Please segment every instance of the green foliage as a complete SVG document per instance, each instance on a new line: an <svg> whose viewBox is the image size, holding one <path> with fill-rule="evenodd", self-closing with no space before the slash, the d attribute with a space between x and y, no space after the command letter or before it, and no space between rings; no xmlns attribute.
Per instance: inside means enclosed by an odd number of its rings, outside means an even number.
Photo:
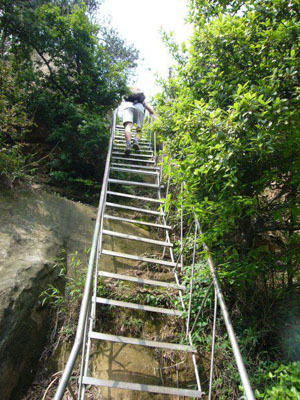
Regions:
<svg viewBox="0 0 300 400"><path fill-rule="evenodd" d="M33 124L29 117L23 104L24 92L19 90L16 81L12 75L12 70L11 65L7 62L0 60L0 85L1 89L0 98L0 111L1 115L0 122L0 180L12 187L16 180L27 178L29 173L34 168L26 168L26 161L31 159L27 156L22 152L24 136Z"/></svg>
<svg viewBox="0 0 300 400"><path fill-rule="evenodd" d="M300 399L300 362L295 362L286 364L282 364L275 362L265 368L261 368L259 371L262 377L264 377L267 383L267 387L263 393L256 391L257 398L261 398L266 400L270 400L291 399L296 400Z"/></svg>
<svg viewBox="0 0 300 400"><path fill-rule="evenodd" d="M192 308L191 311L191 315L192 319L195 317L205 296L207 288L211 281L207 263L205 259L195 263L194 269L193 286ZM192 270L191 266L185 266L182 272L182 280L183 284L190 288ZM188 310L189 299L190 297L189 293L189 289L183 293L184 302ZM206 309L209 308L210 310L213 299L212 295L213 291L211 291L206 301ZM199 328L207 319L205 314L202 321L202 316L199 320ZM178 297L178 304L180 303L180 299Z"/></svg>
<svg viewBox="0 0 300 400"><path fill-rule="evenodd" d="M63 187L75 185L82 192L86 190L86 182L100 183L109 135L109 114L126 92L127 74L135 68L138 52L131 46L127 46L115 31L104 25L100 26L92 23L87 12L86 6L91 10L95 9L97 1L58 0L54 1L38 0L34 1L0 0L1 59L8 61L11 66L10 74L15 84L15 91L22 93L22 109L28 118L34 120L36 126L23 139L31 143L44 143L52 157L46 157L47 163L46 170L49 182Z"/></svg>
<svg viewBox="0 0 300 400"><path fill-rule="evenodd" d="M296 107L299 96L297 82L297 24L292 13L284 13L279 24L278 10L270 11L267 17L251 3L252 9L240 15L219 15L199 22L194 34L187 64L178 67L177 74L165 87L165 92L157 98L157 109L161 116L155 123L156 128L167 141L167 151L169 155L169 171L177 183L186 181L187 189L183 196L186 210L194 208L203 226L207 243L215 249L217 259L221 255L222 267L220 272L229 283L239 285L247 297L250 287L264 282L267 296L276 289L274 281L267 276L274 272L282 274L281 289L291 288L298 275L299 253L297 248L299 225L297 219L299 204L297 193L299 183L299 114ZM202 2L194 2L194 13L205 8ZM276 6L285 7L285 2L277 2ZM170 100L169 93L175 93L176 97ZM182 199L178 196L178 205Z"/></svg>
<svg viewBox="0 0 300 400"><path fill-rule="evenodd" d="M168 293L164 291L148 292L147 289L137 290L139 291L131 292L126 286L125 289L121 296L123 301L132 302L152 306L169 307L172 303L172 296ZM115 292L114 295L117 298L119 298L119 293Z"/></svg>
<svg viewBox="0 0 300 400"><path fill-rule="evenodd" d="M196 27L190 45L181 55L170 40L171 53L179 53L176 57L178 65L172 78L163 83L163 94L156 96L156 111L160 116L153 124L166 144L166 174L171 176L177 189L171 201L180 209L182 201L187 215L195 211L203 229L203 238L212 250L229 308L234 305L235 326L253 366L257 364L255 357L261 360L279 358L300 359L296 345L291 352L287 352L283 341L290 343L299 336L299 237L300 134L299 123L299 5L285 0L261 1L215 1L193 0L190 17ZM181 182L187 182L183 196L178 193ZM293 306L293 319L289 319L289 307L297 301L298 306ZM286 326L293 320L293 330ZM285 339L280 331L287 331Z"/></svg>
<svg viewBox="0 0 300 400"><path fill-rule="evenodd" d="M77 250L73 255L68 270L67 269L65 257L65 253L63 250L61 256L57 257L53 266L58 272L59 279L56 284L49 284L47 288L40 294L42 305L45 306L50 305L57 313L60 318L63 322L62 330L64 335L68 336L74 333L76 329L79 310L83 293L86 278L87 268L79 257ZM88 248L83 251L87 254L90 252ZM101 290L101 284L99 290Z"/></svg>
<svg viewBox="0 0 300 400"><path fill-rule="evenodd" d="M58 276L62 278L59 287L50 283L48 288L41 293L42 305L48 304L62 312L67 313L70 307L70 304L74 304L78 307L82 297L86 274L87 270L78 256L77 250L72 257L70 265L70 270L68 273L64 255L57 258L53 267L58 270Z"/></svg>
<svg viewBox="0 0 300 400"><path fill-rule="evenodd" d="M132 334L132 332L140 334L144 326L145 323L146 322L141 319L130 315L127 319L124 320L124 323L125 327L129 329Z"/></svg>

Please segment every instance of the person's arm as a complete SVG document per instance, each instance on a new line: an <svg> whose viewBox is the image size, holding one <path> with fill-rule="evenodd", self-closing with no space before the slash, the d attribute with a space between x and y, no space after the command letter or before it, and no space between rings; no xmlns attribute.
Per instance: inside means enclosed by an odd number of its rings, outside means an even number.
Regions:
<svg viewBox="0 0 300 400"><path fill-rule="evenodd" d="M152 115L154 114L154 112L152 108L144 101L143 104L146 110Z"/></svg>

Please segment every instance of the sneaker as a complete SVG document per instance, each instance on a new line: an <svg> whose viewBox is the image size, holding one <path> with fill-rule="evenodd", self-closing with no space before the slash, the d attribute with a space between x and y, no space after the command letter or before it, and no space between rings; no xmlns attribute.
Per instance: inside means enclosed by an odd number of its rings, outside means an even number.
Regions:
<svg viewBox="0 0 300 400"><path fill-rule="evenodd" d="M138 151L139 153L140 149L138 142L134 142L133 147L133 148L137 153Z"/></svg>
<svg viewBox="0 0 300 400"><path fill-rule="evenodd" d="M128 146L125 150L125 154L124 152L125 157L129 157L131 152L130 146L129 148Z"/></svg>

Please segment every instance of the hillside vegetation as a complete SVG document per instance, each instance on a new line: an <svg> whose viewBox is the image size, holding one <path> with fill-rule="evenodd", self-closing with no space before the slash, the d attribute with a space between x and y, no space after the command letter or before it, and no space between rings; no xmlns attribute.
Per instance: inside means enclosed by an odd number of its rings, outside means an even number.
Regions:
<svg viewBox="0 0 300 400"><path fill-rule="evenodd" d="M167 207L185 207L185 227L189 226L194 211L204 231L198 243L204 240L211 249L227 303L257 398L272 399L300 399L300 316L299 187L300 183L299 74L299 2L287 0L189 0L189 18L194 27L191 43L180 47L170 35L164 34L164 39L177 62L170 79L162 82L162 93L155 97L156 120L153 126L161 140L165 140L165 174L171 176L171 191ZM115 31L106 25L92 22L101 11L101 0L0 0L0 185L12 187L17 183L32 180L60 187L71 197L90 203L99 192L109 136L109 115L127 91L127 83L136 65L138 53L135 48L126 44ZM215 389L220 399L238 398L239 382L225 330L220 318L218 323L215 378ZM208 350L213 298L212 294L193 334L204 360ZM209 273L202 253L197 260L198 270L195 276L192 318L196 315L209 283ZM193 240L191 236L185 251L190 254ZM180 187L184 181L184 193L180 196Z"/></svg>
<svg viewBox="0 0 300 400"><path fill-rule="evenodd" d="M154 127L167 142L166 157L166 171L172 178L175 205L179 208L182 201L186 210L195 211L203 227L203 238L211 248L239 338L255 387L269 399L300 398L300 364L291 364L300 358L299 249L299 228L300 139L299 122L299 3L282 0L262 1L217 1L192 0L190 4L190 20L195 26L190 46L178 46L169 35L165 35L165 40L178 63L170 80L163 82L163 93L156 98L156 110L159 114ZM219 391L231 367L226 364L226 345L219 349ZM187 183L182 199L178 195L181 182ZM198 284L207 282L207 273L198 277ZM203 334L204 321L200 321L198 334ZM231 398L225 392L222 398ZM194 310L201 304L201 297ZM225 335L220 327L219 335Z"/></svg>

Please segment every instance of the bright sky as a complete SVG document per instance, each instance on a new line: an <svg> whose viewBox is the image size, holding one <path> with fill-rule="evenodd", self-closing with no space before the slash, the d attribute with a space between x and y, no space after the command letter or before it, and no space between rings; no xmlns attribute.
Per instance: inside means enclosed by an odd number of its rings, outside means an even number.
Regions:
<svg viewBox="0 0 300 400"><path fill-rule="evenodd" d="M131 85L141 88L148 98L161 90L155 84L156 74L164 78L168 78L169 68L174 62L167 49L162 42L160 32L161 26L165 32L173 31L175 36L176 41L180 43L187 40L191 34L192 30L191 26L185 24L188 8L188 0L105 0L100 9L100 18L105 15L111 15L111 25L119 31L120 35L129 44L133 44L140 52L140 59L135 80Z"/></svg>

